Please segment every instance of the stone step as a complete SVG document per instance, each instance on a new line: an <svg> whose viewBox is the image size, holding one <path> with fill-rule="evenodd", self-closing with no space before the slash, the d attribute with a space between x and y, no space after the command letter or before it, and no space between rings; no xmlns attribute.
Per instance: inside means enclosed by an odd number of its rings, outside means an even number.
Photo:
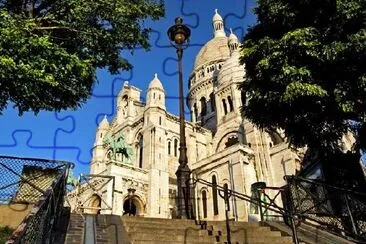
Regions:
<svg viewBox="0 0 366 244"><path fill-rule="evenodd" d="M129 237L133 240L137 241L138 240L162 241L171 241L172 243L184 241L194 241L205 242L226 241L227 235L222 235L217 238L216 236L208 236L207 233L190 233L192 232L186 233L177 234L169 233L154 233L156 234L140 232L136 232L134 233L129 233ZM291 238L279 236L268 236L264 235L248 236L232 235L232 240L235 241L243 242L243 241L252 243L253 242L282 243L291 243Z"/></svg>
<svg viewBox="0 0 366 244"><path fill-rule="evenodd" d="M155 241L170 241L171 243L184 242L190 241L199 242L211 242L211 243L215 241L215 237L213 236L208 236L207 234L193 235L188 234L172 235L169 233L152 235L151 233L147 233L140 232L136 233L130 233L128 234L131 240L136 241L142 240Z"/></svg>
<svg viewBox="0 0 366 244"><path fill-rule="evenodd" d="M193 222L194 223L196 221L189 219L168 219L160 218L144 217L126 216L121 216L121 219L125 222L137 222L135 221L142 222L162 222L166 223L168 222L185 223L185 222L189 223Z"/></svg>
<svg viewBox="0 0 366 244"><path fill-rule="evenodd" d="M292 244L292 237L276 236L269 237L267 236L239 236L231 235L231 242L234 243L238 242L239 243L275 243ZM217 238L216 237L216 241L222 243L227 241L227 237L226 235L222 235Z"/></svg>
<svg viewBox="0 0 366 244"><path fill-rule="evenodd" d="M132 244L172 244L172 242L170 241L160 241L142 240L138 240L136 241L132 241ZM174 242L174 244L211 244L216 243L211 241L206 242L196 241L189 241L187 242L183 241L181 242ZM232 244L234 244L233 242Z"/></svg>
<svg viewBox="0 0 366 244"><path fill-rule="evenodd" d="M126 226L142 226L140 227L149 226L154 226L157 228L163 228L167 226L175 226L181 228L192 227L196 226L200 228L201 225L197 224L193 221L189 222L182 222L184 223L165 221L167 222L145 221L137 221L139 220L131 221L125 221L123 220ZM259 228L263 227L257 224L238 223L232 222L234 223L230 223L230 228L235 229L247 229ZM217 228L222 229L226 229L226 224L224 223L211 223L213 224L208 224L206 225L207 229ZM264 227L268 229L270 228L266 227Z"/></svg>
<svg viewBox="0 0 366 244"><path fill-rule="evenodd" d="M167 226L161 227L141 225L126 225L125 230L131 233L136 232L155 233L184 234L186 231L198 233L200 231L208 234L210 230L205 230L200 228L200 226L185 227L183 226ZM277 231L271 231L269 227L255 227L251 228L244 229L238 228L231 228L233 234L242 236L245 235L252 236L256 235L275 236L281 236L281 232ZM223 231L219 231L219 229L212 230L212 235L218 235L221 233L225 233L226 229Z"/></svg>

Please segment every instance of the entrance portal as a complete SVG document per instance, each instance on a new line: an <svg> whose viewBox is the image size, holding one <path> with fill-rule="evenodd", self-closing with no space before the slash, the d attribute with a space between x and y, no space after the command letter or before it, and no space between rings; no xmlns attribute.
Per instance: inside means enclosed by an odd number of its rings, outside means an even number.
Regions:
<svg viewBox="0 0 366 244"><path fill-rule="evenodd" d="M135 216L136 214L136 206L133 199L132 198L125 200L125 201L123 205L123 215Z"/></svg>

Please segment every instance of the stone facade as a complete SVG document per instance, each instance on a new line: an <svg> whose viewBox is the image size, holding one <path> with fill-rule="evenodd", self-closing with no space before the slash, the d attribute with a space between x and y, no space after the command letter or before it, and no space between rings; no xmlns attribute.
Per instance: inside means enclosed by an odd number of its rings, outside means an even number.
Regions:
<svg viewBox="0 0 366 244"><path fill-rule="evenodd" d="M196 58L193 70L189 78L189 90L186 103L191 113L191 122L186 121L186 134L188 161L193 176L211 182L215 181L218 185L228 184L229 188L251 196L251 184L263 180L268 186L281 186L285 184L282 176L295 174L299 167L300 159L295 151L289 148L281 131L263 131L245 119L241 111L244 100L239 86L245 76L244 67L239 64L239 42L234 33L226 35L222 18L216 11L213 20L214 37L202 48ZM165 90L156 74L148 87L145 105L140 98L141 90L125 83L118 97L116 117L109 123L105 117L97 128L90 174L114 176L113 183L107 183L97 189L90 188L79 194L73 192L69 194L69 199L74 210L82 203L85 212L92 212L99 208L101 213L121 215L133 206L138 216L169 218L174 217L176 207L175 202L177 189L175 173L178 167L179 141L179 118L165 110ZM195 190L196 198L196 210L201 219L221 220L225 218L224 201L217 196L217 209L214 203L216 193L204 186L198 185ZM103 142L106 135L115 135L123 133L125 141L133 148L133 158L127 159L118 154L115 160L110 157L110 152ZM241 220L247 220L250 212L248 203L241 201L231 201L232 217Z"/></svg>

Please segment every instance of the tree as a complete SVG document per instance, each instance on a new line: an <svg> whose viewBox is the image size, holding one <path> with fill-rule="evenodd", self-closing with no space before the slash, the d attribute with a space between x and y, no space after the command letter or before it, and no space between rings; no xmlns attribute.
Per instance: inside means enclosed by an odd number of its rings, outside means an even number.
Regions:
<svg viewBox="0 0 366 244"><path fill-rule="evenodd" d="M246 117L261 128L279 127L284 129L291 143L296 146L308 146L331 152L338 150L339 141L344 133L350 128L350 124L359 123L359 133L365 132L366 120L366 8L366 1L352 0L345 1L333 0L258 0L255 12L258 18L257 24L249 28L241 49L241 63L245 64L246 78L241 88L247 93L247 103L244 107L244 112Z"/></svg>
<svg viewBox="0 0 366 244"><path fill-rule="evenodd" d="M21 114L26 111L32 111L37 113L41 110L53 110L58 111L69 108L77 108L90 96L93 83L96 79L95 74L97 68L108 68L111 74L116 74L123 70L129 70L133 66L121 56L123 50L133 51L137 47L149 49L148 37L150 29L142 27L143 22L149 18L155 21L164 15L163 4L147 0L97 0L93 1L77 0L0 0L0 114L7 106L10 100Z"/></svg>

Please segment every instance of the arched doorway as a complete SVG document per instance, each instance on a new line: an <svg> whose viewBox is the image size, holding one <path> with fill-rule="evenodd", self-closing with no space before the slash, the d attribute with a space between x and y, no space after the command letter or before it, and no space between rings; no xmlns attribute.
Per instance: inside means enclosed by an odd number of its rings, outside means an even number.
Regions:
<svg viewBox="0 0 366 244"><path fill-rule="evenodd" d="M134 202L132 198L125 200L123 204L123 215L134 216L135 216L137 212L136 208L136 204Z"/></svg>
<svg viewBox="0 0 366 244"><path fill-rule="evenodd" d="M128 197L126 197L123 203L123 215L134 216L143 216L144 214L144 205L142 201L139 196L135 195L134 196Z"/></svg>
<svg viewBox="0 0 366 244"><path fill-rule="evenodd" d="M101 206L101 200L100 196L99 196L95 194L91 197L89 204L89 208L87 212L90 214L100 214Z"/></svg>

